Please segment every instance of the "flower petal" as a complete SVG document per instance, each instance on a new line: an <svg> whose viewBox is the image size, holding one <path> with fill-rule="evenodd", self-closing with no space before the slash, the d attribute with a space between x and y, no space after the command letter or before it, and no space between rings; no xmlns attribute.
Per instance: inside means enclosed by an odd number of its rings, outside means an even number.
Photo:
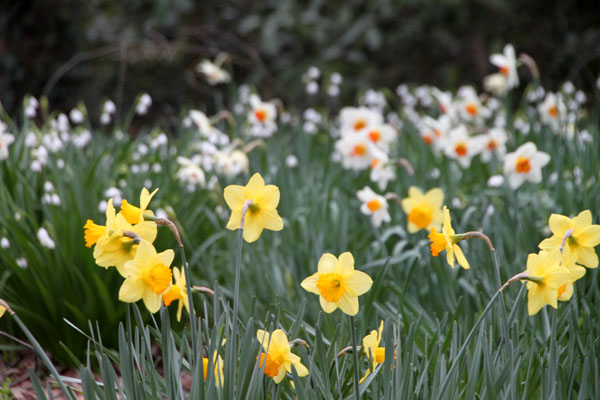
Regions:
<svg viewBox="0 0 600 400"><path fill-rule="evenodd" d="M316 273L304 279L301 283L301 287L305 289L307 291L316 294L320 295L320 290L318 289L316 285L318 281L319 276L319 272Z"/></svg>
<svg viewBox="0 0 600 400"><path fill-rule="evenodd" d="M279 231L283 229L283 220L278 214L276 210L261 210L260 214L264 228L275 231Z"/></svg>
<svg viewBox="0 0 600 400"><path fill-rule="evenodd" d="M240 228L241 218L241 210L232 210L229 220L227 224L226 228L230 230L235 230Z"/></svg>
<svg viewBox="0 0 600 400"><path fill-rule="evenodd" d="M262 220L256 216L250 213L247 213L245 219L243 231L243 237L246 242L251 243L257 240L260 236L263 230Z"/></svg>
<svg viewBox="0 0 600 400"><path fill-rule="evenodd" d="M574 223L571 219L565 216L558 214L552 214L549 219L549 226L553 234L559 236L561 240L566 230L570 229L574 227Z"/></svg>
<svg viewBox="0 0 600 400"><path fill-rule="evenodd" d="M425 194L428 203L430 204L433 209L438 209L442 207L444 202L444 194L441 188L434 188L430 190Z"/></svg>
<svg viewBox="0 0 600 400"><path fill-rule="evenodd" d="M367 292L372 287L373 281L369 275L361 271L355 270L351 277L347 278L345 281L347 288L352 291L350 292L357 296L361 295Z"/></svg>
<svg viewBox="0 0 600 400"><path fill-rule="evenodd" d="M274 185L266 185L261 191L259 196L256 200L260 205L261 209L274 210L278 206L280 199L280 192L278 187Z"/></svg>
<svg viewBox="0 0 600 400"><path fill-rule="evenodd" d="M585 228L581 230L581 232L577 235L576 239L579 245L586 247L594 247L600 244L600 225L590 225Z"/></svg>
<svg viewBox="0 0 600 400"><path fill-rule="evenodd" d="M351 276L354 270L354 258L350 252L344 252L339 256L339 260L337 264L339 271L335 271L345 276Z"/></svg>
<svg viewBox="0 0 600 400"><path fill-rule="evenodd" d="M170 266L174 258L175 254L173 250L169 249L157 254L156 259L159 262L165 265L166 266Z"/></svg>
<svg viewBox="0 0 600 400"><path fill-rule="evenodd" d="M162 300L161 296L153 292L148 288L145 288L144 294L143 297L143 301L146 307L151 313L155 313L160 309L161 305L161 300Z"/></svg>
<svg viewBox="0 0 600 400"><path fill-rule="evenodd" d="M318 263L318 272L321 274L331 273L335 272L336 269L337 259L334 255L329 253L324 253L326 254L323 254Z"/></svg>
<svg viewBox="0 0 600 400"><path fill-rule="evenodd" d="M462 250L459 245L455 244L454 243L453 248L457 261L461 267L465 269L469 269L471 267L470 266Z"/></svg>
<svg viewBox="0 0 600 400"><path fill-rule="evenodd" d="M336 303L329 302L322 296L320 296L320 304L324 312L329 313L330 313L336 310L338 307Z"/></svg>
<svg viewBox="0 0 600 400"><path fill-rule="evenodd" d="M546 303L543 296L543 293L540 293L540 288L536 285L529 289L528 296L528 313L530 316L536 314Z"/></svg>
<svg viewBox="0 0 600 400"><path fill-rule="evenodd" d="M335 303L341 310L348 315L353 316L357 314L359 310L359 302L357 296L351 296L346 293Z"/></svg>
<svg viewBox="0 0 600 400"><path fill-rule="evenodd" d="M258 200L261 196L261 194L265 186L264 180L259 173L255 173L250 179L244 189L244 195L246 198L250 198Z"/></svg>
<svg viewBox="0 0 600 400"><path fill-rule="evenodd" d="M241 210L245 201L244 192L244 187L239 185L230 185L225 188L224 193L224 198L228 206L233 210Z"/></svg>
<svg viewBox="0 0 600 400"><path fill-rule="evenodd" d="M577 262L578 262L588 268L597 268L599 263L598 256L594 248L586 247L581 247L577 249Z"/></svg>
<svg viewBox="0 0 600 400"><path fill-rule="evenodd" d="M144 293L145 287L143 281L140 279L135 279L131 278L129 279L125 279L119 291L119 300L125 302L132 303L137 301L141 299Z"/></svg>

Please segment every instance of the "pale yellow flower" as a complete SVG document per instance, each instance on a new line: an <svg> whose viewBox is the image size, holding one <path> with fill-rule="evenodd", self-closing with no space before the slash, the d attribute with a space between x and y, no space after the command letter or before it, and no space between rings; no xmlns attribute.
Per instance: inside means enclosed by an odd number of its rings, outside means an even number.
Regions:
<svg viewBox="0 0 600 400"><path fill-rule="evenodd" d="M383 330L384 324L381 320L380 325L378 330L373 330L367 335L362 339L364 353L366 354L369 360L370 367L366 370L365 375L361 378L359 383L362 383L378 365L383 363L385 359L385 347L379 347Z"/></svg>
<svg viewBox="0 0 600 400"><path fill-rule="evenodd" d="M424 194L417 188L412 185L409 189L407 198L403 199L401 204L404 211L408 217L408 224L407 228L409 233L414 233L422 229L429 229L432 227L439 231L441 227L443 216L441 209L444 201L444 192L439 188L435 188L430 190Z"/></svg>
<svg viewBox="0 0 600 400"><path fill-rule="evenodd" d="M128 223L133 224L137 224L143 222L144 218L143 214L145 213L153 215L152 211L146 210L152 198L156 193L160 189L156 189L151 193L145 188L143 188L140 195L140 207L134 206L128 203L126 199L123 199L120 208L120 213L124 216Z"/></svg>
<svg viewBox="0 0 600 400"><path fill-rule="evenodd" d="M451 225L450 213L447 207L444 205L443 212L443 225L441 234L431 227L431 232L428 236L431 242L430 247L432 255L437 256L442 251L446 250L446 259L449 265L454 269L455 262L455 258L459 265L465 269L469 269L470 266L460 247L457 243L460 239L461 235L456 235L454 230Z"/></svg>
<svg viewBox="0 0 600 400"><path fill-rule="evenodd" d="M273 379L275 383L279 383L283 380L287 373L292 373L292 364L300 378L308 375L308 369L302 364L299 356L292 353L290 347L287 336L283 330L277 329L270 334L266 331L259 329L257 332L257 338L265 353L260 354L259 368L262 368L264 361L264 373Z"/></svg>
<svg viewBox="0 0 600 400"><path fill-rule="evenodd" d="M551 251L546 251L542 250L539 254L529 254L527 261L527 281L526 285L528 290L528 311L529 315L534 315L544 306L548 304L554 308L557 308L558 292L559 288L568 283L572 275L569 269L560 265L561 261L561 255L560 250L556 249Z"/></svg>
<svg viewBox="0 0 600 400"><path fill-rule="evenodd" d="M186 285L186 278L183 269L180 271L178 268L174 267L172 271L175 281L171 286L171 287L163 296L163 301L166 307L170 306L171 303L176 300L178 301L177 317L177 321L181 321L182 310L184 305L189 314L190 310L188 295Z"/></svg>

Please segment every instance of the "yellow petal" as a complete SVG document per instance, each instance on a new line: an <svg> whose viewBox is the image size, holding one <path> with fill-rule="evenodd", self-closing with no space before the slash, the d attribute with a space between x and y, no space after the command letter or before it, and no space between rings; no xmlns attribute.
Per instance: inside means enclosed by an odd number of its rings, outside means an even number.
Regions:
<svg viewBox="0 0 600 400"><path fill-rule="evenodd" d="M470 266L461 248L457 244L453 244L453 248L457 261L461 267L465 269L469 269L471 267Z"/></svg>
<svg viewBox="0 0 600 400"><path fill-rule="evenodd" d="M329 253L324 253L326 254L323 254L318 263L318 272L321 274L333 273L336 269L337 259L334 255Z"/></svg>
<svg viewBox="0 0 600 400"><path fill-rule="evenodd" d="M298 362L299 363L292 363L293 366L296 370L296 374L299 376L297 377L302 377L307 376L309 372L307 368L302 363Z"/></svg>
<svg viewBox="0 0 600 400"><path fill-rule="evenodd" d="M549 219L549 226L553 234L559 236L561 240L566 230L570 229L574 227L573 221L569 218L565 216L557 214L552 214Z"/></svg>
<svg viewBox="0 0 600 400"><path fill-rule="evenodd" d="M573 218L573 228L577 231L581 230L591 225L592 223L592 215L590 211L591 210L585 210L581 212L580 211L579 215Z"/></svg>
<svg viewBox="0 0 600 400"><path fill-rule="evenodd" d="M320 294L320 292L316 285L318 281L318 278L320 273L316 273L308 277L301 282L301 287L305 289L307 291L316 294Z"/></svg>
<svg viewBox="0 0 600 400"><path fill-rule="evenodd" d="M407 231L412 234L413 234L420 230L421 228L418 227L413 223L409 221L407 225Z"/></svg>
<svg viewBox="0 0 600 400"><path fill-rule="evenodd" d="M137 279L129 278L124 281L119 291L119 300L125 302L132 303L137 301L141 299L145 291L145 287L141 279Z"/></svg>
<svg viewBox="0 0 600 400"><path fill-rule="evenodd" d="M320 304L324 312L329 313L330 313L336 310L338 306L334 303L329 302L322 297L324 296L319 296L320 298Z"/></svg>
<svg viewBox="0 0 600 400"><path fill-rule="evenodd" d="M600 225L589 225L581 230L578 234L576 238L579 245L586 247L594 247L600 244Z"/></svg>
<svg viewBox="0 0 600 400"><path fill-rule="evenodd" d="M267 229L275 231L279 231L283 229L283 220L278 214L276 210L261 210L260 215L262 219L262 223L265 229Z"/></svg>
<svg viewBox="0 0 600 400"><path fill-rule="evenodd" d="M286 370L284 365L283 364L279 367L278 374L274 377L273 378L274 382L278 384L279 383L285 378L286 374Z"/></svg>
<svg viewBox="0 0 600 400"><path fill-rule="evenodd" d="M139 218L139 222L142 222L144 219L143 214L144 212L147 208L150 202L153 197L157 192L160 189L156 189L151 193L144 187L140 195L140 206L141 212Z"/></svg>
<svg viewBox="0 0 600 400"><path fill-rule="evenodd" d="M243 231L243 237L246 242L251 243L257 240L260 236L263 230L262 222L260 218L248 212L245 217L245 221Z"/></svg>
<svg viewBox="0 0 600 400"><path fill-rule="evenodd" d="M543 293L540 293L539 287L535 284L530 290L529 288L528 297L528 313L530 316L536 314L546 303L544 300Z"/></svg>
<svg viewBox="0 0 600 400"><path fill-rule="evenodd" d="M438 209L442 207L444 202L444 194L441 188L434 188L430 190L425 194L425 199L426 197L427 201L434 209Z"/></svg>
<svg viewBox="0 0 600 400"><path fill-rule="evenodd" d="M267 346L269 343L270 334L264 330L258 328L257 333L257 338L258 342L262 345L263 348L266 352Z"/></svg>
<svg viewBox="0 0 600 400"><path fill-rule="evenodd" d="M273 210L278 206L280 199L280 192L278 187L274 185L266 185L261 191L259 196L256 200L259 204L262 209Z"/></svg>
<svg viewBox="0 0 600 400"><path fill-rule="evenodd" d="M577 262L583 265L588 268L594 268L598 267L599 261L598 256L594 248L586 247L580 247L577 251Z"/></svg>
<svg viewBox="0 0 600 400"><path fill-rule="evenodd" d="M347 288L353 295L358 296L363 294L367 292L371 287L373 282L369 275L361 271L355 270L351 277L347 278L345 282Z"/></svg>
<svg viewBox="0 0 600 400"><path fill-rule="evenodd" d="M354 258L350 252L343 252L339 257L337 265L338 270L336 272L348 277L352 275L354 271Z"/></svg>
<svg viewBox="0 0 600 400"><path fill-rule="evenodd" d="M161 295L154 293L153 291L146 287L142 298L145 306L151 313L155 313L159 310L161 306L161 302L162 298Z"/></svg>
<svg viewBox="0 0 600 400"><path fill-rule="evenodd" d="M251 198L255 199L259 198L263 189L265 185L264 181L262 177L259 173L255 173L250 179L245 188L244 193L246 198Z"/></svg>
<svg viewBox="0 0 600 400"><path fill-rule="evenodd" d="M142 222L132 226L131 231L137 234L143 239L151 243L154 241L157 235L157 227L155 222L147 221Z"/></svg>
<svg viewBox="0 0 600 400"><path fill-rule="evenodd" d="M342 311L348 315L353 316L357 314L359 310L359 304L358 297L348 295L346 292L338 301L336 304Z"/></svg>
<svg viewBox="0 0 600 400"><path fill-rule="evenodd" d="M230 185L225 188L224 193L224 198L228 206L233 210L241 210L246 199L244 196L244 187L237 185Z"/></svg>
<svg viewBox="0 0 600 400"><path fill-rule="evenodd" d="M454 246L456 245L451 245L446 247L446 259L447 263L452 267L450 268L454 268L455 261L454 254Z"/></svg>
<svg viewBox="0 0 600 400"><path fill-rule="evenodd" d="M151 265L154 261L157 255L156 249L154 247L149 241L142 240L138 247L135 257L136 261L142 265ZM169 250L172 252L174 250Z"/></svg>
<svg viewBox="0 0 600 400"><path fill-rule="evenodd" d="M235 230L240 228L241 218L241 210L232 210L229 220L227 224L226 228L230 230Z"/></svg>
<svg viewBox="0 0 600 400"><path fill-rule="evenodd" d="M272 332L271 337L270 351L272 350L277 352L282 350L289 349L289 345L288 338L282 329L277 329Z"/></svg>
<svg viewBox="0 0 600 400"><path fill-rule="evenodd" d="M562 240L563 239L556 236L552 236L552 237L545 239L538 245L540 249L547 250L555 249L560 247Z"/></svg>
<svg viewBox="0 0 600 400"><path fill-rule="evenodd" d="M166 266L170 266L174 258L175 254L173 250L172 249L168 249L156 255L156 260L160 263Z"/></svg>

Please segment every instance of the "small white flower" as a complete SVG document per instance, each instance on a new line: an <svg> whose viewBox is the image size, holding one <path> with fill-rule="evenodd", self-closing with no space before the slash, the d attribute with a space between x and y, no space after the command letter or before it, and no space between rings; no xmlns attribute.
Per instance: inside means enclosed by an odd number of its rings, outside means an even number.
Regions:
<svg viewBox="0 0 600 400"><path fill-rule="evenodd" d="M285 163L287 167L292 168L296 167L298 164L298 160L296 156L292 154L291 154L287 156L285 160Z"/></svg>
<svg viewBox="0 0 600 400"><path fill-rule="evenodd" d="M35 147L39 145L39 141L38 141L37 137L34 132L29 132L26 136L24 143L26 147Z"/></svg>
<svg viewBox="0 0 600 400"><path fill-rule="evenodd" d="M160 208L158 208L155 214L156 218L164 219L168 219L168 215L166 211L164 209Z"/></svg>
<svg viewBox="0 0 600 400"><path fill-rule="evenodd" d="M340 119L340 129L342 136L349 135L363 131L383 123L383 117L380 113L365 107L344 107L340 112L339 121Z"/></svg>
<svg viewBox="0 0 600 400"><path fill-rule="evenodd" d="M388 205L387 201L383 196L376 194L373 190L368 187L364 187L363 189L357 192L357 196L361 203L361 212L366 215L370 215L373 226L380 227L382 222L390 222L391 218L388 209Z"/></svg>
<svg viewBox="0 0 600 400"><path fill-rule="evenodd" d="M303 124L303 131L307 134L312 135L318 132L318 126L312 121L305 121Z"/></svg>
<svg viewBox="0 0 600 400"><path fill-rule="evenodd" d="M108 100L104 103L103 108L103 113L108 114L109 116L115 113L116 111L116 106L114 102L110 100Z"/></svg>
<svg viewBox="0 0 600 400"><path fill-rule="evenodd" d="M389 181L395 179L396 175L394 166L389 161L387 155L383 156L386 153L382 153L383 157L379 158L374 158L371 163L370 178L371 181L377 183L380 190L385 190Z"/></svg>
<svg viewBox="0 0 600 400"><path fill-rule="evenodd" d="M483 83L485 90L497 96L502 96L506 94L509 88L508 83L506 76L501 73L494 73L484 77Z"/></svg>
<svg viewBox="0 0 600 400"><path fill-rule="evenodd" d="M535 183L540 183L542 179L542 173L541 169L550 161L550 156L544 152L538 151L536 145L532 142L527 142L519 147L516 151L505 155L504 163L504 175L507 176L509 184L512 189L518 188L523 182L528 181Z"/></svg>
<svg viewBox="0 0 600 400"><path fill-rule="evenodd" d="M122 194L121 190L116 187L112 186L114 187L110 187L104 191L104 196L108 198L120 197L123 195Z"/></svg>
<svg viewBox="0 0 600 400"><path fill-rule="evenodd" d="M160 163L154 163L152 166L152 172L156 173L157 174L161 172L162 171L162 167Z"/></svg>
<svg viewBox="0 0 600 400"><path fill-rule="evenodd" d="M575 90L575 86L574 85L571 81L567 81L563 83L562 90L567 94L573 94Z"/></svg>
<svg viewBox="0 0 600 400"><path fill-rule="evenodd" d="M463 206L462 202L458 197L454 197L453 199L452 197L451 204L452 208L462 208Z"/></svg>
<svg viewBox="0 0 600 400"><path fill-rule="evenodd" d="M491 161L493 155L495 155L498 159L502 159L506 151L506 144L508 137L506 131L502 128L492 128L482 137L483 143L480 156L482 161L487 162Z"/></svg>
<svg viewBox="0 0 600 400"><path fill-rule="evenodd" d="M48 181L45 181L44 186L44 191L47 192L52 192L54 190L54 186L53 186L52 182Z"/></svg>
<svg viewBox="0 0 600 400"><path fill-rule="evenodd" d="M59 169L63 169L65 166L65 161L63 159L59 159L56 161L56 165Z"/></svg>
<svg viewBox="0 0 600 400"><path fill-rule="evenodd" d="M330 83L333 85L340 86L343 80L341 73L335 72L331 74L330 79Z"/></svg>
<svg viewBox="0 0 600 400"><path fill-rule="evenodd" d="M464 86L459 89L458 94L460 98L457 105L458 111L463 120L468 121L474 121L478 122L482 119L488 118L491 114L489 110L481 104L481 103L474 88L470 86Z"/></svg>
<svg viewBox="0 0 600 400"><path fill-rule="evenodd" d="M42 168L42 164L37 160L33 160L30 165L30 170L33 172L41 172Z"/></svg>
<svg viewBox="0 0 600 400"><path fill-rule="evenodd" d="M308 79L312 80L316 80L319 79L320 75L320 69L314 66L311 66L307 71L306 75Z"/></svg>
<svg viewBox="0 0 600 400"><path fill-rule="evenodd" d="M7 237L2 237L0 240L0 247L5 249L10 247L10 242Z"/></svg>
<svg viewBox="0 0 600 400"><path fill-rule="evenodd" d="M307 83L305 89L307 94L312 95L313 95L317 94L319 90L319 86L317 82L311 81Z"/></svg>
<svg viewBox="0 0 600 400"><path fill-rule="evenodd" d="M151 189L152 187L152 181L150 179L146 179L144 182L144 187L148 189Z"/></svg>
<svg viewBox="0 0 600 400"><path fill-rule="evenodd" d="M485 138L481 135L470 137L468 133L467 129L464 125L460 125L450 131L443 145L445 154L450 158L457 160L459 164L462 168L468 168L471 163L471 159L476 155L480 153L484 145Z"/></svg>
<svg viewBox="0 0 600 400"><path fill-rule="evenodd" d="M150 141L150 147L153 149L158 149L156 148L167 146L168 142L168 139L166 134L162 132L155 138Z"/></svg>
<svg viewBox="0 0 600 400"><path fill-rule="evenodd" d="M557 132L560 128L560 124L563 123L566 117L566 107L563 101L554 93L547 93L547 94L543 102L538 105L538 112L543 123L551 127L553 131Z"/></svg>
<svg viewBox="0 0 600 400"><path fill-rule="evenodd" d="M100 116L100 123L103 125L107 125L111 123L111 119L110 115L106 113L102 113Z"/></svg>
<svg viewBox="0 0 600 400"><path fill-rule="evenodd" d="M263 102L257 95L251 94L249 100L251 109L248 115L248 120L252 125L250 129L250 133L252 136L263 137L271 137L277 128L275 120L277 116L277 110L275 105L271 102Z"/></svg>
<svg viewBox="0 0 600 400"><path fill-rule="evenodd" d="M23 257L19 258L18 257L15 261L17 265L17 266L24 269L28 267L28 265L27 260Z"/></svg>
<svg viewBox="0 0 600 400"><path fill-rule="evenodd" d="M4 132L3 129L0 129L0 160L6 160L9 156L9 146L14 142L15 138L12 134Z"/></svg>
<svg viewBox="0 0 600 400"><path fill-rule="evenodd" d="M140 96L140 97L137 104L136 105L136 113L139 115L145 115L148 111L150 107L152 104L152 99L149 94L145 93Z"/></svg>
<svg viewBox="0 0 600 400"><path fill-rule="evenodd" d="M50 249L54 249L55 247L55 243L49 235L48 231L45 228L41 227L37 232L37 236L39 241L42 246L47 248Z"/></svg>
<svg viewBox="0 0 600 400"><path fill-rule="evenodd" d="M231 77L229 73L225 70L221 68L221 66L208 60L204 60L197 66L196 70L201 73L205 76L209 84L214 86L221 83L227 83L231 81Z"/></svg>
<svg viewBox="0 0 600 400"><path fill-rule="evenodd" d="M197 186L204 187L206 183L206 180L204 172L195 161L184 157L177 157L177 162L179 163L180 167L176 174L178 180L187 185L194 188Z"/></svg>
<svg viewBox="0 0 600 400"><path fill-rule="evenodd" d="M504 183L504 177L501 175L493 175L488 179L487 184L490 187L501 187Z"/></svg>
<svg viewBox="0 0 600 400"><path fill-rule="evenodd" d="M78 109L75 108L70 111L69 116L71 120L74 124L81 124L84 120L84 114Z"/></svg>
<svg viewBox="0 0 600 400"><path fill-rule="evenodd" d="M519 85L519 81L517 71L516 57L514 47L510 44L506 44L503 50L503 54L492 54L490 57L490 62L499 68L500 74L506 78L506 86L509 90Z"/></svg>

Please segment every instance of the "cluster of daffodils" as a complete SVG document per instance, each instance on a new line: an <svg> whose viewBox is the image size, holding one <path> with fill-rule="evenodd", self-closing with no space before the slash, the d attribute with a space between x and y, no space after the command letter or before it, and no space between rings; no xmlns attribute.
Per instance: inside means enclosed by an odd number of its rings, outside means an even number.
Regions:
<svg viewBox="0 0 600 400"><path fill-rule="evenodd" d="M84 239L87 247L94 247L93 256L98 265L107 269L113 267L125 279L119 291L119 299L124 302L132 303L142 300L147 309L153 313L157 312L163 303L167 306L174 301L179 301L178 320L180 320L183 305L190 312L185 276L176 268L170 269L175 255L171 248L160 253L152 246L158 232L153 211L146 209L158 189L151 193L145 188L141 191L139 207L131 204L125 199L121 201L120 210L117 214L111 198L107 203L105 225L99 225L88 219L84 227Z"/></svg>

